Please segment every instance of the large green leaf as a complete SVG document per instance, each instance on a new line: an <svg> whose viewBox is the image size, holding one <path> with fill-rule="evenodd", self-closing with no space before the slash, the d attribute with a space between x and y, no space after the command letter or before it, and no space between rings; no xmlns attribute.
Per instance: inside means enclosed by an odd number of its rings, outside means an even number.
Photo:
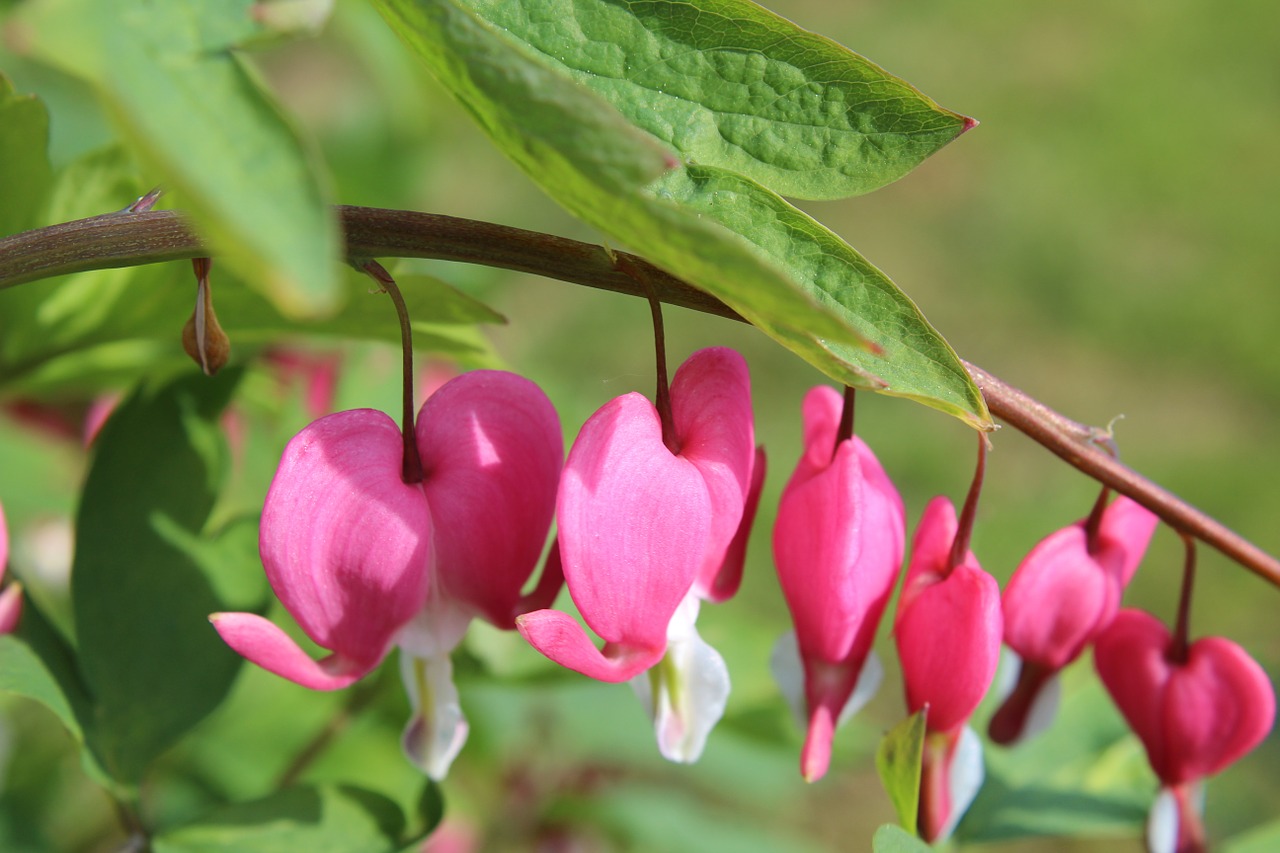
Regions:
<svg viewBox="0 0 1280 853"><path fill-rule="evenodd" d="M260 32L250 16L252 0L176 0L160 3L143 0L33 0L16 17L25 41L39 58L93 83L121 130L156 176L180 196L199 229L241 274L289 314L310 316L331 313L340 302L341 291L335 263L339 250L335 218L329 208L315 158L255 78L230 48Z"/></svg>
<svg viewBox="0 0 1280 853"><path fill-rule="evenodd" d="M790 267L798 253L775 244L780 233L772 223L781 214L764 203L742 207L747 217L708 215L693 189L708 172L666 160L606 102L557 67L474 16L456 0L375 0L375 4L456 98L477 118L501 149L568 210L676 276L717 297L756 326L842 384L884 390L927 401L980 426L988 423L980 398L965 374L946 376L945 365L926 376L919 358L894 374L891 383L849 355L859 350L879 347L948 357L954 366L954 355L903 297L896 308L896 322L875 314L859 326L852 321L857 287L830 282L817 286L806 277L816 270L813 264ZM811 229L810 242L842 246L831 234ZM844 259L843 268L871 279L870 266ZM879 324L876 330L893 338L868 342L861 330ZM766 215L765 233L754 235L752 217Z"/></svg>
<svg viewBox="0 0 1280 853"><path fill-rule="evenodd" d="M784 195L818 200L866 193L899 178L972 125L971 120L944 109L910 85L831 40L805 30L747 0L466 0L467 5L485 20L507 32L605 98L629 120L669 144L691 162L724 168L745 175Z"/></svg>
<svg viewBox="0 0 1280 853"><path fill-rule="evenodd" d="M241 662L209 627L207 615L226 607L214 589L242 586L213 580L208 573L258 571L254 552L232 561L229 550L207 545L222 558L213 561L205 551L204 529L220 487L227 456L217 420L238 380L239 371L227 370L214 379L192 374L161 388L142 388L116 410L101 431L76 520L76 549L72 575L72 595L80 668L93 704L94 725L86 734L104 769L123 784L137 783L152 760L216 707L228 690Z"/></svg>
<svg viewBox="0 0 1280 853"><path fill-rule="evenodd" d="M51 181L51 170L47 154L48 140L48 114L42 102L33 96L18 95L7 78L0 73L0 199L0 236L16 233L34 225L37 212Z"/></svg>
<svg viewBox="0 0 1280 853"><path fill-rule="evenodd" d="M769 260L787 271L818 302L880 347L877 353L835 342L813 341L819 359L824 351L839 363L852 363L873 378L867 385L888 394L911 398L968 421L980 428L989 428L990 420L984 399L953 349L925 318L913 301L841 238L775 194L742 177L718 169L692 165L663 177L657 192L743 236Z"/></svg>
<svg viewBox="0 0 1280 853"><path fill-rule="evenodd" d="M152 841L153 853L221 853L234 850L240 853L392 853L401 849L404 818L398 807L383 795L353 787L334 785L288 788L261 800L227 806L195 823L159 833Z"/></svg>

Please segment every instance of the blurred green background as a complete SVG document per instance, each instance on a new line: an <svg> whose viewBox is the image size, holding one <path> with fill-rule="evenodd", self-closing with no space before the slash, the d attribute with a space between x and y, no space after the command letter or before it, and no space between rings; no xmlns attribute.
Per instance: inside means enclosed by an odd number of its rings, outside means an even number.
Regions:
<svg viewBox="0 0 1280 853"><path fill-rule="evenodd" d="M1257 0L1221 5L1174 0L1060 4L780 0L769 7L862 53L949 107L983 123L895 185L856 200L804 205L910 293L960 354L1080 422L1115 425L1123 460L1274 553L1280 551L1280 362L1273 330L1280 317L1280 254L1270 233L1280 219L1280 66L1275 47L1280 8ZM768 557L773 505L799 451L799 400L820 375L748 327L675 309L667 311L668 353L676 363L697 347L723 343L743 350L752 368L760 437L770 453L770 474L741 595L728 605L703 608L702 632L726 656L735 684L727 715L697 767L664 765L630 690L561 675L512 637L475 629L459 667L473 735L444 788L451 820L494 850L556 849L717 850L863 850L875 826L894 819L870 760L878 738L904 711L894 667L878 698L840 735L829 778L806 787L797 772L801 732L789 719L767 672L768 651L788 622ZM342 2L323 37L263 51L253 57L279 98L321 146L341 202L474 217L598 242L601 238L552 205L443 97L377 17L359 2ZM1009 755L987 747L992 781L965 828L975 850L1129 850L1155 780L1083 662L1070 673L1063 720L1045 739ZM483 268L414 264L480 297L511 320L485 332L504 364L540 382L558 406L568 438L609 397L653 386L648 308L637 300ZM263 745L302 742L325 721L342 698L310 694L247 668L233 701L175 753L161 800L175 815L213 790L249 796L282 768L262 765ZM1096 486L1011 429L997 432L973 550L1002 583L1037 539L1089 512ZM907 401L861 396L857 425L903 493L911 526L932 494L962 499L972 468L974 436L957 422ZM33 809L52 825L72 814L109 822L105 801L84 784L61 734L35 707L6 702L11 718L5 814ZM1192 632L1229 635L1280 676L1279 591L1203 547ZM0 489L17 536L69 504L80 463L77 452L3 425ZM404 709L390 666L376 711L345 731L311 774L395 786L413 776L394 740ZM1215 839L1229 839L1271 819L1280 800L1280 747L1274 737L1208 788L1207 821ZM19 91L38 91L50 104L55 167L111 137L78 85L0 53ZM1125 601L1172 620L1180 581L1181 543L1161 529ZM360 347L342 381L341 403L395 409L387 356ZM1101 834L1107 841L1011 838L1019 828ZM1077 818L1059 813L1072 791L1110 799L1110 812L1091 800ZM69 830L61 849L105 849ZM892 660L885 624L878 648Z"/></svg>

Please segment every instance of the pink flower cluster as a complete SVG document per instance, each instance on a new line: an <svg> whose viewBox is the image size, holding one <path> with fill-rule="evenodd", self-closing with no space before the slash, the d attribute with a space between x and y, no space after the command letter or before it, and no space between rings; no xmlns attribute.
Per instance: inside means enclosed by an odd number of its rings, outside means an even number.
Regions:
<svg viewBox="0 0 1280 853"><path fill-rule="evenodd" d="M672 761L696 761L726 705L730 681L724 661L695 629L701 602L722 602L736 593L766 465L756 444L748 370L738 353L713 347L693 354L674 375L667 412L635 392L609 401L584 424L565 461L557 413L540 388L511 373L478 370L447 381L423 404L411 437L423 470L419 483L406 473L404 435L387 415L368 409L321 416L289 442L263 507L259 550L272 588L305 635L329 654L317 661L274 622L253 613L214 613L212 622L228 644L259 666L312 689L340 689L372 671L396 646L414 711L403 741L409 756L435 779L443 777L467 735L449 658L474 617L519 633L550 660L603 682L630 682L651 716L660 752ZM1003 593L967 547L978 491L976 483L961 519L946 497L929 502L915 534L892 626L910 714L923 713L926 727L919 815L919 831L929 841L947 838L983 781L981 742L968 724L994 679L1003 641L1018 657L1020 680L990 725L994 741L1013 743L1048 715L1056 673L1093 645L1099 674L1144 745L1172 805L1156 833L1183 840L1198 832L1192 786L1250 750L1272 726L1274 698L1263 672L1234 644L1213 637L1183 648L1153 616L1119 609L1122 591L1135 571L1157 522L1154 516L1126 498L1099 502L1093 517L1050 535L1027 555ZM778 576L795 628L777 644L771 664L807 733L799 765L811 782L827 773L835 730L873 693L883 673L872 646L905 559L904 503L871 449L852 433L850 399L821 386L807 394L803 408L804 451L782 493L772 540ZM525 594L554 520L558 526L540 582ZM581 618L550 608L564 584Z"/></svg>

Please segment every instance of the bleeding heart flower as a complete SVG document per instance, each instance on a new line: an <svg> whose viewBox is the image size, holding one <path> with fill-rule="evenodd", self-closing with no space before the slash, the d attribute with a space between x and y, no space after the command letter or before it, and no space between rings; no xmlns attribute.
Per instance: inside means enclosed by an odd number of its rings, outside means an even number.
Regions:
<svg viewBox="0 0 1280 853"><path fill-rule="evenodd" d="M1202 779L1218 773L1253 749L1269 733L1275 717L1275 696L1266 673L1240 646L1222 637L1206 637L1189 644L1180 656L1174 636L1158 619L1140 610L1122 610L1094 644L1094 659L1098 674L1120 711L1143 744L1153 770L1177 809L1167 811L1177 822L1178 830L1159 829L1153 819L1153 833L1176 842L1170 849L1184 850L1187 837L1201 834L1198 812L1188 791Z"/></svg>
<svg viewBox="0 0 1280 853"><path fill-rule="evenodd" d="M665 445L661 417L654 405L635 392L609 402L585 423L566 462L557 503L560 548L566 584L586 624L606 641L599 650L572 616L548 609L523 615L516 622L521 633L540 652L560 664L601 681L620 682L640 676L667 656L669 639L693 644L698 651L680 654L692 671L672 659L673 674L636 689L670 689L698 683L703 701L693 710L676 697L649 696L661 749L672 760L691 761L700 753L705 733L722 713L729 677L718 654L698 638L691 622L672 625L678 609L696 614L696 602L686 603L687 597L716 599L737 585L732 554L742 529L756 455L747 368L740 354L715 347L694 353L679 369L670 389L676 450ZM687 714L711 715L710 725Z"/></svg>
<svg viewBox="0 0 1280 853"><path fill-rule="evenodd" d="M306 634L333 654L317 663L271 621L251 613L218 613L210 618L220 635L237 652L266 669L312 689L332 690L347 686L378 666L398 632L425 604L430 582L431 522L421 486L402 482L403 444L399 428L384 412L365 409L335 413L311 423L288 443L266 498L260 526L260 555L273 591Z"/></svg>
<svg viewBox="0 0 1280 853"><path fill-rule="evenodd" d="M424 480L407 485L403 480L403 437L389 416L372 410L343 411L314 421L289 443L267 497L260 528L260 551L272 588L309 637L334 653L317 664L274 623L251 613L221 613L210 618L223 638L243 656L278 674L314 689L337 689L362 677L378 665L394 642L402 646L401 664L415 712L404 737L409 757L435 778L441 778L464 741L467 730L451 680L449 655L477 614L507 629L518 612L553 600L561 582L556 563L528 600L520 592L536 565L550 525L563 450L558 419L547 397L532 382L502 371L474 371L448 382L422 407L415 434Z"/></svg>
<svg viewBox="0 0 1280 853"><path fill-rule="evenodd" d="M815 387L804 400L804 452L782 495L774 529L773 548L780 583L795 625L794 635L783 638L772 659L779 684L801 686L803 692L788 698L807 724L807 736L801 759L802 776L812 783L827 772L834 728L870 698L879 679L864 678L864 670L881 616L901 568L904 546L904 511L899 495L871 450L857 436L836 442L842 411L841 395L829 387ZM882 671L877 662L866 673Z"/></svg>
<svg viewBox="0 0 1280 853"><path fill-rule="evenodd" d="M904 679L909 713L927 708L926 729L935 744L926 747L923 772L920 820L921 835L931 842L946 838L975 795L982 778L980 747L964 749L966 723L990 685L998 662L1002 632L999 589L995 579L981 569L971 551L967 551L957 565L951 566L951 554L958 527L954 507L946 497L936 497L927 506L914 539L910 563L899 602L894 632ZM962 754L968 763L962 768L954 764Z"/></svg>
<svg viewBox="0 0 1280 853"><path fill-rule="evenodd" d="M1159 519L1141 505L1121 495L1103 509L1091 536L1086 519L1047 536L1026 556L1009 581L1003 595L1004 641L1021 661L1016 685L991 720L990 735L997 743L1011 743L1028 734L1027 720L1036 719L1036 729L1045 726L1052 717L1053 709L1047 698L1056 696L1058 691L1050 688L1059 671L1077 658L1109 624L1119 609L1122 592L1136 570Z"/></svg>
<svg viewBox="0 0 1280 853"><path fill-rule="evenodd" d="M21 615L22 603L22 587L20 583L14 582L5 587L0 593L0 635L12 633L16 628ZM0 507L0 580L3 580L7 564L9 548L8 530L2 504Z"/></svg>

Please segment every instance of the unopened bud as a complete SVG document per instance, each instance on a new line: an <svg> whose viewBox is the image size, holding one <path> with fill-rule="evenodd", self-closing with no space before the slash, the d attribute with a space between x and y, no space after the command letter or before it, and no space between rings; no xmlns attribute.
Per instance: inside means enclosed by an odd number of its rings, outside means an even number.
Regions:
<svg viewBox="0 0 1280 853"><path fill-rule="evenodd" d="M185 351L198 364L206 375L213 376L228 362L230 353L230 340L219 324L213 307L209 274L211 258L195 258L192 262L198 281L195 307L183 330L182 338Z"/></svg>

